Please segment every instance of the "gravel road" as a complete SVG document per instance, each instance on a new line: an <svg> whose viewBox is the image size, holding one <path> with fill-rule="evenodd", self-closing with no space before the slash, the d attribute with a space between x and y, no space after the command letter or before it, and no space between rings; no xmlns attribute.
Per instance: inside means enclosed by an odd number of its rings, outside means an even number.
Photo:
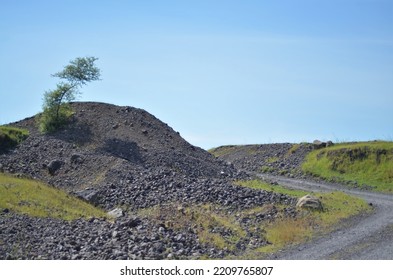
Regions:
<svg viewBox="0 0 393 280"><path fill-rule="evenodd" d="M371 259L375 260L380 259L393 260L393 195L350 189L341 185L322 182L315 182L308 180L303 180L264 174L257 174L257 176L263 179L276 182L284 186L308 191L321 192L326 192L338 190L364 199L373 205L374 209L373 213L364 217L359 217L352 220L339 229L322 237L313 240L308 243L291 248L279 253L273 257L280 259L304 259L308 260L317 259Z"/></svg>

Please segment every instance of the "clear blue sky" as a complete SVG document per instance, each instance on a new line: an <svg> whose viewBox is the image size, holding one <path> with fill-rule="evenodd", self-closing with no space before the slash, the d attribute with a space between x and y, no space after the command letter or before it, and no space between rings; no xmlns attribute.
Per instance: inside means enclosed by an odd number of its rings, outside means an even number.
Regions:
<svg viewBox="0 0 393 280"><path fill-rule="evenodd" d="M72 58L83 56L97 56L97 65L102 71L102 81L89 84L82 89L81 101L97 101L143 108L171 126L192 144L206 148L227 144L237 144L310 141L315 139L339 141L384 139L393 141L393 1L373 0L304 0L172 1L153 1L147 0L131 1L83 1L79 0L57 1L42 1L0 0L0 125L34 115L41 110L43 92L55 87L57 80L49 75L61 70Z"/></svg>

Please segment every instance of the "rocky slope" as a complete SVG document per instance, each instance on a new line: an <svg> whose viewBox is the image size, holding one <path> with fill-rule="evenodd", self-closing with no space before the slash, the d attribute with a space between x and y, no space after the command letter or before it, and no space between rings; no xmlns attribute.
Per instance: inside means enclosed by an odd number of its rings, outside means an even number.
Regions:
<svg viewBox="0 0 393 280"><path fill-rule="evenodd" d="M305 176L301 170L301 166L307 154L313 149L313 145L309 143L294 144L288 143L279 143L275 144L250 145L230 146L222 146L209 151L218 158L224 160L228 164L232 165L241 170L245 170L260 173L267 173L275 175L283 175L300 178Z"/></svg>
<svg viewBox="0 0 393 280"><path fill-rule="evenodd" d="M264 240L255 241L255 235L250 231L236 244L235 249L218 248L215 244L203 242L199 239L195 230L184 228L172 228L165 226L165 222L138 216L139 209L146 209L154 206L171 204L182 205L213 205L228 212L277 203L288 204L287 215L294 215L292 198L270 192L248 189L232 185L233 180L245 176L232 165L217 159L207 152L188 143L169 126L143 110L130 107L121 107L100 103L73 103L72 108L75 113L71 122L64 129L49 135L42 135L37 131L35 117L29 118L10 125L29 130L29 137L15 149L0 155L0 172L15 173L38 179L65 190L109 211L114 208L119 207L125 211L125 216L114 222L94 219L89 221L81 220L70 222L48 219L28 217L0 209L0 258L36 258L131 259L191 258L203 255L210 257L223 257L228 254L236 254L247 249L252 239L260 245L264 245ZM260 216L272 219L277 211ZM224 229L217 227L209 230L220 233Z"/></svg>

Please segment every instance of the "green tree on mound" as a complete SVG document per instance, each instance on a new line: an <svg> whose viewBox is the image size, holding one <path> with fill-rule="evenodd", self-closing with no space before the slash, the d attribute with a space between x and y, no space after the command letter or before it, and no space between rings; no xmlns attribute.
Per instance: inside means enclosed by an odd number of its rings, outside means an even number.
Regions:
<svg viewBox="0 0 393 280"><path fill-rule="evenodd" d="M45 92L44 97L43 112L40 117L40 130L43 132L50 132L54 131L66 123L72 113L72 112L68 105L71 101L75 100L76 96L80 94L79 88L86 84L86 83L100 79L100 69L96 67L94 63L99 58L91 57L87 57L79 58L79 57L69 62L71 63L64 67L63 71L53 74L52 76L65 80L58 83L56 89Z"/></svg>

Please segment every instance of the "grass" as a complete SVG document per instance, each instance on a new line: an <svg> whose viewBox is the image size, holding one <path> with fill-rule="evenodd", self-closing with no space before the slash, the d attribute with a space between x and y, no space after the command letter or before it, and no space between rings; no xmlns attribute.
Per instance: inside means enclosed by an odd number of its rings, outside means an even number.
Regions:
<svg viewBox="0 0 393 280"><path fill-rule="evenodd" d="M199 241L203 244L208 244L219 249L235 250L236 243L242 238L246 237L246 232L241 227L234 217L229 216L216 209L216 207L210 204L204 204L196 206L189 206L185 207L174 204L170 204L166 205L161 205L141 210L137 214L161 224L164 220L164 225L167 229L178 230L192 229L197 234ZM219 233L223 231L227 233L225 236Z"/></svg>
<svg viewBox="0 0 393 280"><path fill-rule="evenodd" d="M162 224L167 230L192 231L197 235L200 242L214 247L221 250L226 250L231 253L227 258L244 259L255 259L267 257L269 253L275 252L285 247L306 241L317 234L330 231L343 220L353 216L371 210L365 201L339 192L331 193L314 193L313 195L320 198L324 207L324 211L316 211L297 209L295 218L288 216L286 211L289 206L285 204L266 204L238 210L229 210L222 206L211 204L188 205L184 206L175 203L164 205L158 205L150 208L139 210L136 215L146 218L157 224ZM271 185L259 180L239 181L235 183L240 186L271 191L299 198L308 193L304 191L290 189L277 185ZM263 247L249 245L246 250L238 249L237 244L251 241L250 236L267 241ZM201 256L201 258L208 258L208 256Z"/></svg>
<svg viewBox="0 0 393 280"><path fill-rule="evenodd" d="M282 213L281 217L273 221L261 225L264 229L266 238L270 245L259 248L249 253L248 257L253 258L269 253L275 252L287 246L301 243L306 241L318 233L327 232L331 230L342 221L351 217L372 210L364 200L351 196L341 192L332 192L330 193L314 193L313 195L319 198L322 202L324 209L323 211L315 211L299 209L298 210L296 219L287 217ZM246 187L271 191L299 198L309 193L308 192L286 188L279 185L271 185L259 180L253 180L249 181L240 181L236 184Z"/></svg>
<svg viewBox="0 0 393 280"><path fill-rule="evenodd" d="M246 181L236 181L235 184L238 185L245 187L262 190L270 191L287 195L295 197L301 197L307 194L307 192L300 190L286 188L282 186L278 185L273 185L260 180L250 180Z"/></svg>
<svg viewBox="0 0 393 280"><path fill-rule="evenodd" d="M393 142L373 141L375 142L344 143L310 152L302 166L304 172L329 180L341 182L350 182L355 183L360 186L365 185L374 187L375 191L387 192L389 193L393 192Z"/></svg>
<svg viewBox="0 0 393 280"><path fill-rule="evenodd" d="M286 157L288 157L295 153L299 148L300 148L301 144L293 144L291 148L290 148L286 154Z"/></svg>
<svg viewBox="0 0 393 280"><path fill-rule="evenodd" d="M279 159L279 158L275 156L273 157L268 158L266 162L269 163L274 163L278 161Z"/></svg>
<svg viewBox="0 0 393 280"><path fill-rule="evenodd" d="M16 146L19 144L28 137L29 134L27 130L14 127L6 126L0 126L0 152L3 151L7 150Z"/></svg>
<svg viewBox="0 0 393 280"><path fill-rule="evenodd" d="M102 210L95 207L85 202L70 195L63 191L49 186L39 181L23 178L17 178L6 174L0 173L0 209L9 209L9 210L20 214L24 214L35 217L48 217L66 220L72 220L80 218L101 217L106 217L106 213Z"/></svg>
<svg viewBox="0 0 393 280"><path fill-rule="evenodd" d="M213 148L207 151L212 154L216 157L222 157L227 155L231 155L237 153L244 153L248 155L253 155L257 153L258 147L257 145L230 145L226 146L222 146L217 148Z"/></svg>

